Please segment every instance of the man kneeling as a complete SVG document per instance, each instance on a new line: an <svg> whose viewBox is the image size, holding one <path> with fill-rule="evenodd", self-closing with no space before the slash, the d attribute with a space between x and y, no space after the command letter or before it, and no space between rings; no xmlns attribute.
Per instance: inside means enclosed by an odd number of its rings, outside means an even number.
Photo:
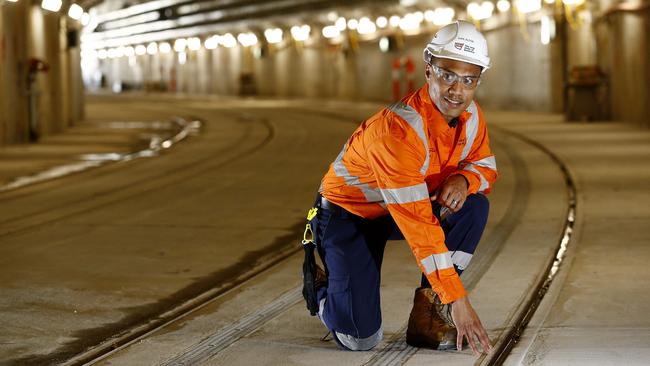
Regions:
<svg viewBox="0 0 650 366"><path fill-rule="evenodd" d="M426 84L418 90L375 114L358 126L324 177L310 219L316 245L326 269L306 271L304 294L308 305L332 333L337 345L350 350L370 350L381 341L383 334L380 304L380 271L386 242L390 239L406 239L422 272L421 286L416 290L406 336L407 344L436 349L461 349L464 337L474 352L479 354L479 342L484 352L491 348L487 334L471 304L459 276L467 267L478 244L487 220L489 205L486 196L497 176L496 161L490 149L486 125L480 108L473 98L481 76L490 66L486 39L470 22L460 21L441 28L424 50Z"/></svg>

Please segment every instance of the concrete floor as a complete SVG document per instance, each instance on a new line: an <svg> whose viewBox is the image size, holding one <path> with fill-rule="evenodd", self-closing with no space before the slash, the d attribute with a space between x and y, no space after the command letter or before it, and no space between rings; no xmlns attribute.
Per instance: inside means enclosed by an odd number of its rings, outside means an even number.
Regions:
<svg viewBox="0 0 650 366"><path fill-rule="evenodd" d="M290 253L296 246L306 208L310 205L320 178L355 125L380 106L371 104L220 100L205 98L167 98L163 101L145 97L90 100L89 114L97 119L144 120L164 119L174 115L195 116L205 120L202 134L180 144L159 157L108 165L82 173L0 194L0 297L0 364L56 364L204 291L225 289L279 253ZM499 342L557 245L566 213L567 199L563 176L551 159L538 149L500 130L513 130L540 141L566 161L579 183L579 212L576 235L563 268L508 364L593 364L594 356L603 364L646 364L650 342L647 257L648 192L650 133L619 124L566 124L555 116L514 113L488 113L488 122L501 176L491 196L491 215L483 242L463 280L472 289L471 298L494 342ZM403 331L418 274L405 242L389 244L383 270L382 299L386 338L374 352L339 352L331 341L319 341L326 331L316 318L309 317L295 292L300 283L300 253L217 297L205 307L100 362L113 365L159 365L202 348L202 340L221 337L221 352L204 351L201 362L216 365L386 364L481 364L468 352L440 352L406 349L391 361L384 361L391 351L403 345ZM258 320L230 335L223 333L249 316ZM270 310L275 303L283 306L274 313ZM104 142L93 141L99 150Z"/></svg>
<svg viewBox="0 0 650 366"><path fill-rule="evenodd" d="M525 123L506 115L495 114L493 118L503 120L503 125L537 140L551 149L571 168L578 185L579 213L577 220L576 237L559 280L554 285L506 365L646 365L650 362L650 270L647 265L650 255L650 233L648 226L650 219L650 131L614 123L584 124L545 124L543 117L533 117Z"/></svg>

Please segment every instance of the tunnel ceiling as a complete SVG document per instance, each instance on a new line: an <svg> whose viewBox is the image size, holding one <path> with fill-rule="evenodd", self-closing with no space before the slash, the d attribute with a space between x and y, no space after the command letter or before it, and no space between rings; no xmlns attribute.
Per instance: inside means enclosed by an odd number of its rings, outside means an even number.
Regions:
<svg viewBox="0 0 650 366"><path fill-rule="evenodd" d="M83 42L93 43L103 47L112 47L128 43L138 43L199 35L223 31L262 31L267 27L292 25L302 22L313 24L326 25L332 21L327 17L329 13L334 12L345 17L380 16L400 15L412 11L433 9L444 6L454 7L458 12L464 9L465 3L461 0L450 0L446 2L439 0L416 1L412 0L321 0L205 0L201 1L171 0L141 1L137 0L118 1L84 0L79 3L91 12L94 21L84 31Z"/></svg>

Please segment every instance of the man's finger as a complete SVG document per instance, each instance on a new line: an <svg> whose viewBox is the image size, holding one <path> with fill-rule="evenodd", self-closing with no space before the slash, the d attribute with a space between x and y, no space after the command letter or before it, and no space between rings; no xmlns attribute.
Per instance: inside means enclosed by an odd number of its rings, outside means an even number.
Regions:
<svg viewBox="0 0 650 366"><path fill-rule="evenodd" d="M431 201L434 201L438 199L440 195L441 189L439 188L437 189L433 192L433 193L431 197Z"/></svg>
<svg viewBox="0 0 650 366"><path fill-rule="evenodd" d="M457 212L461 210L465 202L465 199L460 199L457 203L454 208L454 212Z"/></svg>
<svg viewBox="0 0 650 366"><path fill-rule="evenodd" d="M452 202L455 196L455 195L453 191L446 189L443 193L443 200L446 206L451 207Z"/></svg>
<svg viewBox="0 0 650 366"><path fill-rule="evenodd" d="M463 339L464 333L459 329L458 328L457 335L457 349L458 351L462 351Z"/></svg>
<svg viewBox="0 0 650 366"><path fill-rule="evenodd" d="M490 340L485 330L481 325L480 331L478 335L479 337L479 341L480 341L484 351L486 353L490 352L492 347L490 341Z"/></svg>
<svg viewBox="0 0 650 366"><path fill-rule="evenodd" d="M479 352L476 340L474 336L473 332L468 332L467 335L468 342L471 348L474 355L478 357L479 355L480 357L480 352Z"/></svg>
<svg viewBox="0 0 650 366"><path fill-rule="evenodd" d="M457 212L461 206L461 195L456 193L457 194L450 195L450 199L449 206L453 211L453 212Z"/></svg>

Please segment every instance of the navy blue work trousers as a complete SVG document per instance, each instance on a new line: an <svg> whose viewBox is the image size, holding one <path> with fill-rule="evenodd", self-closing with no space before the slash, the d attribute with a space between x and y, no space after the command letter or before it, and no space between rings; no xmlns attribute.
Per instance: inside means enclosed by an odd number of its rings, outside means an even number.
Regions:
<svg viewBox="0 0 650 366"><path fill-rule="evenodd" d="M383 337L380 301L380 272L386 241L404 238L390 215L383 216L372 220L365 219L341 209L335 211L320 208L317 215L311 222L315 232L318 250L328 276L328 286L319 289L318 295L319 305L319 317L329 330L338 344L348 350L367 350L373 348ZM467 267L478 244L486 224L490 204L483 194L471 194L459 212L450 214L441 222L447 248L452 254L452 260L459 275ZM436 202L432 202L432 211L440 221L441 206ZM422 275L421 286L430 287L426 277ZM316 202L320 202L320 194Z"/></svg>

